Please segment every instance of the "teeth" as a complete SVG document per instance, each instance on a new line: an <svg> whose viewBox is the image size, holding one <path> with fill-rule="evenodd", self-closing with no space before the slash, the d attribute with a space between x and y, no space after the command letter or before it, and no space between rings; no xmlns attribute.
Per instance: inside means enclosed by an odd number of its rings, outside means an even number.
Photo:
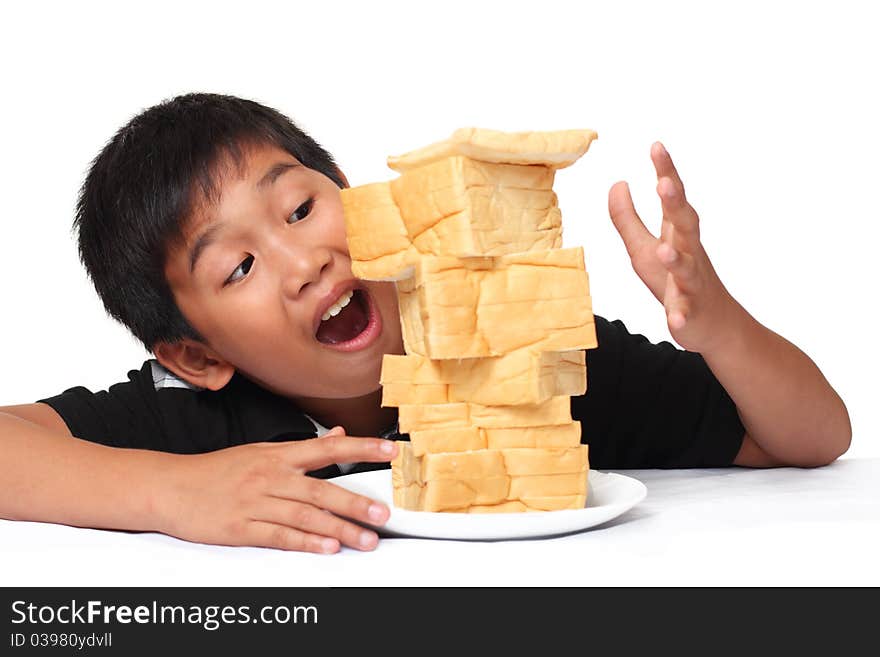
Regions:
<svg viewBox="0 0 880 657"><path fill-rule="evenodd" d="M335 316L345 307L349 304L353 296L353 291L349 291L342 294L338 300L322 315L322 321L327 321L330 317Z"/></svg>

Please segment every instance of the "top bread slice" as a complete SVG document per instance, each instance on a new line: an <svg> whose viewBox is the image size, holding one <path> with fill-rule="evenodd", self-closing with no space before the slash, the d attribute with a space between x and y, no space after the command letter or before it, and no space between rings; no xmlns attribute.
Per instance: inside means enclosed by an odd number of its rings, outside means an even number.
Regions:
<svg viewBox="0 0 880 657"><path fill-rule="evenodd" d="M401 155L388 157L387 164L393 171L404 172L455 155L461 155L480 161L487 162L543 166L558 169L568 167L586 153L592 141L597 138L597 133L591 130L536 131L522 132L506 132L471 127L459 129L448 139Z"/></svg>

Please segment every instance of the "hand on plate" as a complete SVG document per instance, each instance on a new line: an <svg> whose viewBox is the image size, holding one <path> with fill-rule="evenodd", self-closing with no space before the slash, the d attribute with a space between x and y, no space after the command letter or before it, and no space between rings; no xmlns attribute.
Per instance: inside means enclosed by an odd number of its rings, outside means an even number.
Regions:
<svg viewBox="0 0 880 657"><path fill-rule="evenodd" d="M398 448L392 440L346 436L342 427L335 427L323 437L286 443L254 443L196 455L180 456L167 474L166 484L158 498L159 531L187 540L224 545L243 545L322 553L337 553L343 545L362 550L373 550L379 541L376 532L361 526L351 520L379 527L388 520L390 512L387 505L350 491L329 481L310 477L306 473L334 463L357 462L386 462L394 457Z"/></svg>

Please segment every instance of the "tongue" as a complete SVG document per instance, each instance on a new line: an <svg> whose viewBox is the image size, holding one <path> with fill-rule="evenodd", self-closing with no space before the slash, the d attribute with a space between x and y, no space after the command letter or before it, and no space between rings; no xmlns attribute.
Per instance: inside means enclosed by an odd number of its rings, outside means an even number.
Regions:
<svg viewBox="0 0 880 657"><path fill-rule="evenodd" d="M320 323L316 336L319 341L326 344L335 344L351 340L361 333L367 326L369 319L361 303L361 293L356 291L349 304L336 315Z"/></svg>

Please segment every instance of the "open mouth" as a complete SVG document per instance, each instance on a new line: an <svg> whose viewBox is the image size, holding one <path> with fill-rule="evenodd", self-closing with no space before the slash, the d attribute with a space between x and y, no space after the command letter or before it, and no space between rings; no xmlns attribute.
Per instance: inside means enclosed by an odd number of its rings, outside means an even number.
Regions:
<svg viewBox="0 0 880 657"><path fill-rule="evenodd" d="M366 293L363 289L355 288L349 303L334 316L320 322L316 335L316 339L323 344L334 345L340 345L354 341L365 332L367 328L374 324L371 320L371 305Z"/></svg>

